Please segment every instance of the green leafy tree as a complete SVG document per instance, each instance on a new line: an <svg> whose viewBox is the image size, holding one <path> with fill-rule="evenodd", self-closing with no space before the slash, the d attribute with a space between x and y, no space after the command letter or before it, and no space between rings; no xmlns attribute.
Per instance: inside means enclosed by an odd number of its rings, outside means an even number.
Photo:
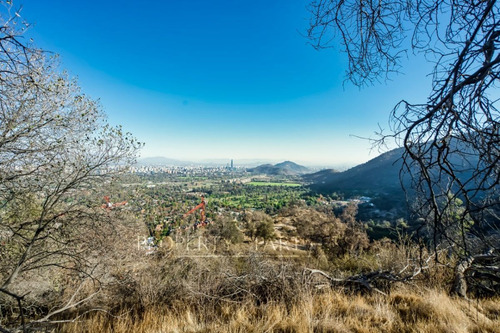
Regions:
<svg viewBox="0 0 500 333"><path fill-rule="evenodd" d="M221 238L234 244L241 243L243 240L243 234L239 228L236 221L231 217L227 215L223 215L216 220L210 229L210 233L215 236L221 237Z"/></svg>
<svg viewBox="0 0 500 333"><path fill-rule="evenodd" d="M256 231L256 236L257 238L261 238L264 242L265 245L268 241L275 239L274 223L272 219L264 219L257 224Z"/></svg>
<svg viewBox="0 0 500 333"><path fill-rule="evenodd" d="M252 211L254 212L246 211L243 218L245 225L246 234L254 241L260 238L266 243L270 240L274 239L275 235L274 230L274 223L272 218L267 214L261 211Z"/></svg>

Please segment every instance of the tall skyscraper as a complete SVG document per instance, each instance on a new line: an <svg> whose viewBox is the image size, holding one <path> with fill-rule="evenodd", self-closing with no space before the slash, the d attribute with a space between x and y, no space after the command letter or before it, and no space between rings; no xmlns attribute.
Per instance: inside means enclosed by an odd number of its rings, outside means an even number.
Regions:
<svg viewBox="0 0 500 333"><path fill-rule="evenodd" d="M232 170L234 166L233 159L231 159L231 165L230 166Z"/></svg>

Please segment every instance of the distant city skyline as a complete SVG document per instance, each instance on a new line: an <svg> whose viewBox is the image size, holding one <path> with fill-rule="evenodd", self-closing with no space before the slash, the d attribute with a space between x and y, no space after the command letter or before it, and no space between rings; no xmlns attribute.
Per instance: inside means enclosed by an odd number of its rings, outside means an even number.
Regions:
<svg viewBox="0 0 500 333"><path fill-rule="evenodd" d="M332 168L338 171L343 171L360 164L358 163L330 163L322 164L309 161L293 160L263 159L227 159L223 158L217 159L193 159L189 160L173 159L161 156L154 156L152 157L143 157L138 159L137 165L152 166L176 166L180 167L185 166L204 166L209 167L213 166L237 168L244 167L244 168L253 167L266 164L276 164L288 161L311 168L313 170L317 170L329 168Z"/></svg>
<svg viewBox="0 0 500 333"><path fill-rule="evenodd" d="M358 137L373 137L379 126L387 131L389 114L395 104L403 98L413 102L424 102L431 83L427 76L429 65L420 58L412 58L404 63L405 75L393 75L388 82L360 89L345 81L346 57L340 52L341 46L319 52L311 47L304 35L308 22L307 1L194 1L185 2L177 1L107 1L96 4L57 0L14 0L14 7L23 6L22 17L33 25L26 34L40 47L61 55L61 66L77 77L84 93L100 100L111 124L120 124L145 144L141 157L161 156L174 159L196 161L210 159L264 159L276 161L289 160L308 165L356 165L380 154L369 141Z"/></svg>

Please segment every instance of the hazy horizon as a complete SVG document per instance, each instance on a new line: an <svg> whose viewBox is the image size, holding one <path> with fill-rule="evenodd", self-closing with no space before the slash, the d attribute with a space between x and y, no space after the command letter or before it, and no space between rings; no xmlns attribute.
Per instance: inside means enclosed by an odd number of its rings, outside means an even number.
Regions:
<svg viewBox="0 0 500 333"><path fill-rule="evenodd" d="M358 137L373 137L380 127L387 131L389 114L395 104L404 98L413 102L425 101L430 84L425 74L429 64L421 59L402 60L406 75L391 75L388 82L360 89L344 81L347 61L340 47L317 52L303 35L307 29L309 14L306 8L308 1L244 1L236 3L220 0L196 3L180 2L149 2L142 4L130 1L100 3L97 7L78 2L55 0L46 1L20 0L13 5L23 6L22 17L33 25L27 33L39 47L60 54L62 66L73 76L77 76L83 92L99 100L111 124L120 124L145 144L141 156L158 156L187 160L218 158L249 159L258 156L263 159L300 161L316 165L359 164L377 156L379 152L371 150L372 143Z"/></svg>
<svg viewBox="0 0 500 333"><path fill-rule="evenodd" d="M142 156L137 159L138 164L157 159L164 159L170 161L171 164L167 164L170 162L156 164L159 165L174 165L174 162L198 165L204 165L208 166L212 165L225 166L230 164L232 159L235 167L242 166L246 167L253 166L257 166L263 164L276 164L288 161L311 168L333 168L341 171L365 162L357 163L350 163L346 162L334 163L325 163L288 159L247 158L243 159L219 158L197 159L186 159L172 158L164 156ZM155 165L156 161L148 162L152 165Z"/></svg>

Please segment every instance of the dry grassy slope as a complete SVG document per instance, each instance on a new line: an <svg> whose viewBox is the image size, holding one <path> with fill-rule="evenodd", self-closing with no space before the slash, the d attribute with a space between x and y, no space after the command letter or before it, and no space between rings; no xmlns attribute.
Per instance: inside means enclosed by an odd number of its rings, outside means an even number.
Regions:
<svg viewBox="0 0 500 333"><path fill-rule="evenodd" d="M114 318L101 313L94 314L86 321L61 326L61 332L137 332L305 332L454 332L500 332L500 300L469 301L451 298L441 291L431 290L420 293L402 290L386 297L380 296L370 296L348 295L332 291L312 296L305 296L296 304L270 303L258 306L252 303L222 303L218 306L196 310L180 305L171 309L161 308L149 308L139 317L128 311Z"/></svg>
<svg viewBox="0 0 500 333"><path fill-rule="evenodd" d="M448 297L444 283L445 278L439 274L431 281L425 280L414 286L404 285L394 285L387 296L376 294L353 294L329 287L319 289L303 278L302 267L318 267L318 260L302 251L304 255L299 258L283 258L278 255L274 258L265 255L271 249L259 247L259 251L251 252L253 247L249 243L226 248L223 255L210 258L196 257L197 252L176 246L161 249L157 256L133 256L135 244L124 242L120 254L129 253L115 267L110 268L112 275L117 277L115 288L108 291L102 296L108 310L90 312L78 322L62 324L57 332L166 332L374 332L500 332L500 299L487 299L471 301ZM375 256L351 258L357 270L364 260L371 265L383 269L394 266L394 258L401 258L410 248L383 246ZM282 219L277 227L282 234L289 221ZM338 262L334 274L341 267L346 270L347 264ZM237 257L239 252L250 256ZM270 251L276 254L280 251Z"/></svg>
<svg viewBox="0 0 500 333"><path fill-rule="evenodd" d="M85 319L78 322L64 324L57 329L61 332L112 332L116 333L135 332L139 333L168 332L363 332L478 332L500 332L500 299L472 301L450 297L439 286L433 287L397 285L388 296L352 294L329 288L319 289L298 288L294 290L296 299L292 302L277 298L271 301L258 304L254 298L223 298L216 294L222 290L225 282L221 281L224 272L232 274L236 262L246 263L240 269L245 270L240 273L252 280L260 274L266 274L259 261L254 269L247 268L250 261L231 260L226 258L203 259L180 259L176 264L174 256L163 259L167 272L152 261L143 263L146 274L137 280L141 305L136 308L128 306L118 313L110 314L99 311L90 313ZM176 290L182 294L171 293L169 304L162 304L167 294L161 291L165 282L169 285L176 281L178 286L191 284L191 288ZM260 258L262 262L272 266L270 260ZM313 267L313 258L306 258ZM274 276L274 272L268 272L267 277ZM163 274L173 274L166 277L161 281ZM242 280L241 288L247 288ZM285 275L291 272L283 271ZM177 281L182 276L183 281Z"/></svg>

